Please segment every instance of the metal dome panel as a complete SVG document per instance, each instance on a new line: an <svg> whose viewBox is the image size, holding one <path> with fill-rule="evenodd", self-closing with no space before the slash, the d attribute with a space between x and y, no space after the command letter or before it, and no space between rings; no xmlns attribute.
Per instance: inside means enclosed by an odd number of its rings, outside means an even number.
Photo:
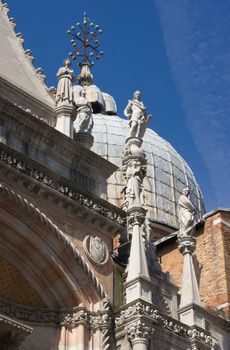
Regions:
<svg viewBox="0 0 230 350"><path fill-rule="evenodd" d="M148 215L151 220L157 221L171 226L178 227L178 219L177 206L178 200L183 188L189 186L190 190L190 197L197 210L197 218L200 218L204 213L204 204L200 189L190 168L183 158L181 157L169 143L159 136L152 129L147 129L142 146L146 154L148 163L147 168L147 175L144 181L146 203L148 210ZM93 132L94 140L93 151L120 167L122 164L122 153L125 142L128 122L115 115L94 114L94 125ZM122 196L121 191L124 185L124 181L120 170L111 176L108 180L107 196L109 201L118 206L122 205Z"/></svg>

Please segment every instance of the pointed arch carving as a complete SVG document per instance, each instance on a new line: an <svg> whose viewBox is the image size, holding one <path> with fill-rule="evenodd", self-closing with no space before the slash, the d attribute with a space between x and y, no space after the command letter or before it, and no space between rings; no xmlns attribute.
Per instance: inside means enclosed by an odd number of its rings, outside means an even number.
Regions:
<svg viewBox="0 0 230 350"><path fill-rule="evenodd" d="M13 202L18 205L22 208L28 213L38 219L43 226L57 239L67 252L71 256L82 271L84 275L86 275L94 291L100 300L101 299L107 297L106 293L103 287L99 281L95 274L81 255L73 243L68 239L67 235L54 224L51 219L47 217L45 213L44 213L23 197L18 193L11 189L5 184L0 184L0 197L3 198L5 197L8 200Z"/></svg>

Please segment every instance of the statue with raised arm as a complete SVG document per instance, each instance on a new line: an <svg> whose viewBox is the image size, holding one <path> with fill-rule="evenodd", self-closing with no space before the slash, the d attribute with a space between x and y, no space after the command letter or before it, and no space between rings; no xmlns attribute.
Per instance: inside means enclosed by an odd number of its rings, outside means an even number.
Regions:
<svg viewBox="0 0 230 350"><path fill-rule="evenodd" d="M75 101L75 103L77 110L78 129L77 133L91 133L91 131L93 127L93 117L92 115L93 111L92 107L90 103L86 98L86 92L83 88L80 93L80 97Z"/></svg>
<svg viewBox="0 0 230 350"><path fill-rule="evenodd" d="M182 190L182 194L179 199L178 208L180 227L180 236L188 235L192 235L192 230L191 230L194 224L195 220L195 213L196 211L194 206L190 200L189 197L189 188L185 188Z"/></svg>
<svg viewBox="0 0 230 350"><path fill-rule="evenodd" d="M129 121L129 128L127 138L134 137L136 137L142 139L144 135L147 126L151 119L151 116L147 114L147 110L142 101L141 100L141 95L140 91L136 91L133 96L133 100L129 100L127 105L124 111L125 116L128 117Z"/></svg>
<svg viewBox="0 0 230 350"><path fill-rule="evenodd" d="M69 60L68 58L64 60L64 66L59 69L57 73L58 82L56 96L56 102L57 106L63 103L68 105L73 103L73 95L72 84L74 80L74 73L72 69L70 68L71 64L70 58Z"/></svg>

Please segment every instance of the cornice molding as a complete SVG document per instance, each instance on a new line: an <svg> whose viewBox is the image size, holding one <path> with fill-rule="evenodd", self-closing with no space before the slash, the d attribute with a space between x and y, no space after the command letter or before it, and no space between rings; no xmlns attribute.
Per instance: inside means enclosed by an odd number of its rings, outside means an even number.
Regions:
<svg viewBox="0 0 230 350"><path fill-rule="evenodd" d="M18 331L22 334L26 336L27 335L31 333L32 333L32 328L26 325L25 325L14 319L12 319L6 316L1 313L0 314L0 325L3 324L4 324L4 328L5 327L12 331ZM0 307L1 309L1 305Z"/></svg>
<svg viewBox="0 0 230 350"><path fill-rule="evenodd" d="M87 310L84 306L79 306L72 309L63 309L59 310L49 309L35 309L28 307L24 307L17 305L12 304L1 299L0 300L0 322L2 314L4 318L8 319L12 317L22 321L29 322L41 323L58 324L70 329L75 328L80 324L86 324L92 329L106 329L110 328L112 320L110 308L106 309L99 310L95 312ZM16 321L15 322L20 325L20 322Z"/></svg>
<svg viewBox="0 0 230 350"><path fill-rule="evenodd" d="M117 170L117 166L63 134L56 130L53 124L43 118L39 117L34 114L30 110L3 100L0 95L0 124L9 133L30 146L36 148L45 153L49 148L49 153L59 161L70 167L77 166L80 162L82 166L90 165L91 171L94 171L96 175L108 177Z"/></svg>
<svg viewBox="0 0 230 350"><path fill-rule="evenodd" d="M126 222L125 215L120 209L113 206L100 199L96 199L85 194L79 192L73 188L66 186L65 182L58 181L40 169L30 165L18 158L11 152L8 149L7 152L3 146L1 147L5 150L0 151L0 161L10 167L34 181L46 186L47 190L51 190L60 196L61 195L70 201L88 210L92 213L94 212L98 215L106 218L120 226L124 226Z"/></svg>
<svg viewBox="0 0 230 350"><path fill-rule="evenodd" d="M28 93L24 91L23 86L20 88L15 86L13 82L10 82L8 78L1 75L0 78L0 92L1 100L5 100L5 101L12 105L12 101L14 101L14 105L20 109L25 111L29 111L32 116L37 118L51 125L55 126L56 122L56 118L54 108L52 108L45 103L28 94Z"/></svg>
<svg viewBox="0 0 230 350"><path fill-rule="evenodd" d="M1 339L1 348L6 349L10 348L14 349L18 349L18 348L28 335L32 333L33 329L30 327L14 319L12 319L0 313L0 317ZM4 333L4 338L3 336Z"/></svg>
<svg viewBox="0 0 230 350"><path fill-rule="evenodd" d="M204 345L210 350L213 342L210 333L203 329L196 326L190 327L168 316L166 316L161 313L155 308L151 304L139 301L134 303L124 306L120 313L120 316L116 317L115 322L116 328L116 332L124 331L124 327L127 327L128 324L132 324L138 320L140 320L145 324L150 325L154 325L158 326L163 329L178 336L184 337L190 341L196 341Z"/></svg>

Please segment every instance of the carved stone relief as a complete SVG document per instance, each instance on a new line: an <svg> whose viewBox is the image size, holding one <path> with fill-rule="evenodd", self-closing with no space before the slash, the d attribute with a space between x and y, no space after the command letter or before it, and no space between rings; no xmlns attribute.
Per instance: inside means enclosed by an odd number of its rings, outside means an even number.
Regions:
<svg viewBox="0 0 230 350"><path fill-rule="evenodd" d="M87 235L84 240L83 242L83 246L85 253L91 262L92 262L97 265L103 265L107 263L109 256L109 252L107 246L103 240L99 237L95 236L95 237L88 235Z"/></svg>
<svg viewBox="0 0 230 350"><path fill-rule="evenodd" d="M136 319L137 320L147 316L147 320L148 319L153 321L153 324L155 324L166 330L190 340L195 340L204 343L208 350L211 348L213 341L210 333L205 330L195 327L197 326L191 327L187 326L176 320L168 316L163 315L160 311L147 304L140 301L131 305L125 310L120 312L120 316L115 318L115 324L117 329L121 327L122 328L126 326L130 320Z"/></svg>

